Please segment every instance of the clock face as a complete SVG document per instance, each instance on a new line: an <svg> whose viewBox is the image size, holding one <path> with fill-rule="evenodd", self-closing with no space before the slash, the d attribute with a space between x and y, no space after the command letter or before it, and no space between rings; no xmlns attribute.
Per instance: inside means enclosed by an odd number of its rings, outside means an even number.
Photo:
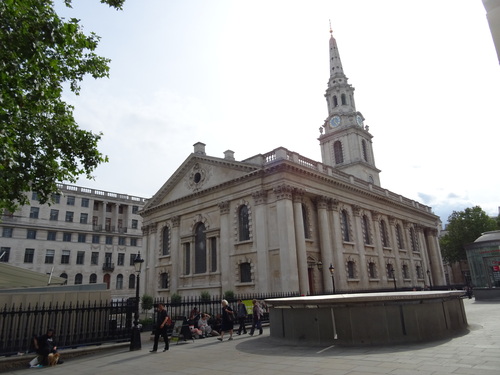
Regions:
<svg viewBox="0 0 500 375"><path fill-rule="evenodd" d="M358 115L356 118L358 124L361 128L363 125L363 121L362 117Z"/></svg>
<svg viewBox="0 0 500 375"><path fill-rule="evenodd" d="M330 125L331 127L335 127L339 126L341 122L341 118L338 116L333 116L330 120Z"/></svg>

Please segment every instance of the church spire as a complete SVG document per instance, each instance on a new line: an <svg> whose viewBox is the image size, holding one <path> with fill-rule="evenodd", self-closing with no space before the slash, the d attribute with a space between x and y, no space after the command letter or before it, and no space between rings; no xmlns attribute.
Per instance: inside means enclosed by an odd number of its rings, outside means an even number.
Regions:
<svg viewBox="0 0 500 375"><path fill-rule="evenodd" d="M330 23L330 39L329 43L330 47L330 81L336 77L343 77L347 80L343 71L342 64L336 41L333 35L333 31L331 25L331 20Z"/></svg>

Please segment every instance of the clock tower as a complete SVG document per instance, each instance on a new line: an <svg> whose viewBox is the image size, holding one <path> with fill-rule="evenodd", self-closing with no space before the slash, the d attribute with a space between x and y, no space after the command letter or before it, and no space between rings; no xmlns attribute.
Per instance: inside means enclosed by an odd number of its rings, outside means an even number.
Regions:
<svg viewBox="0 0 500 375"><path fill-rule="evenodd" d="M354 89L349 83L344 73L336 41L330 28L330 77L325 95L328 107L328 116L320 130L321 134L319 138L323 164L330 165L337 169L378 186L380 186L379 170L375 165L372 143L373 136L368 132L368 126L364 124L364 118L360 112L356 110L354 98Z"/></svg>

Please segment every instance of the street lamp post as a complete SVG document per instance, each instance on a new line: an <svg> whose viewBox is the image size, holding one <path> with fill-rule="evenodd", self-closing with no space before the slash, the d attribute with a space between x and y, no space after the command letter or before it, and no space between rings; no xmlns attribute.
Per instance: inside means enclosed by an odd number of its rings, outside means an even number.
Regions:
<svg viewBox="0 0 500 375"><path fill-rule="evenodd" d="M431 291L432 287L432 283L430 271L428 268L427 273L429 281L429 288Z"/></svg>
<svg viewBox="0 0 500 375"><path fill-rule="evenodd" d="M136 280L135 314L134 319L134 325L132 328L132 333L130 345L130 351L139 350L141 349L141 338L139 326L139 291L140 275L142 264L145 260L140 257L140 250L132 263L134 263L135 271L137 275Z"/></svg>
<svg viewBox="0 0 500 375"><path fill-rule="evenodd" d="M394 268L391 268L391 275L393 279L394 286L394 290L397 291L397 288L396 281Z"/></svg>
<svg viewBox="0 0 500 375"><path fill-rule="evenodd" d="M334 273L334 267L332 263L331 263L328 269L329 269L329 270L331 274L333 290L333 294L337 293L336 292L335 288Z"/></svg>

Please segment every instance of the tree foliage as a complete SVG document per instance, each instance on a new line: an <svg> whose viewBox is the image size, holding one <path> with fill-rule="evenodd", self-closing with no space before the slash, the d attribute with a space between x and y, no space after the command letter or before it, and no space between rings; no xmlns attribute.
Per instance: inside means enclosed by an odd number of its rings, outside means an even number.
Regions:
<svg viewBox="0 0 500 375"><path fill-rule="evenodd" d="M0 209L6 208L12 212L20 205L28 203L26 192L37 191L41 204L51 200L51 195L57 191L57 182L67 181L75 182L80 174L92 179L91 174L99 164L108 160L96 148L102 134L96 134L79 128L73 116L73 107L62 100L63 89L65 85L78 96L80 88L79 84L86 74L96 78L108 77L109 60L94 54L100 38L93 33L84 35L77 19L64 20L55 13L53 0L0 0ZM100 0L120 10L125 0ZM66 6L71 6L71 0L65 0Z"/></svg>
<svg viewBox="0 0 500 375"><path fill-rule="evenodd" d="M471 208L467 208L463 211L455 211L448 217L447 234L440 239L440 244L442 255L444 260L451 263L467 259L464 245L474 242L481 234L487 231L495 230L497 226L496 220L488 216L478 205Z"/></svg>

